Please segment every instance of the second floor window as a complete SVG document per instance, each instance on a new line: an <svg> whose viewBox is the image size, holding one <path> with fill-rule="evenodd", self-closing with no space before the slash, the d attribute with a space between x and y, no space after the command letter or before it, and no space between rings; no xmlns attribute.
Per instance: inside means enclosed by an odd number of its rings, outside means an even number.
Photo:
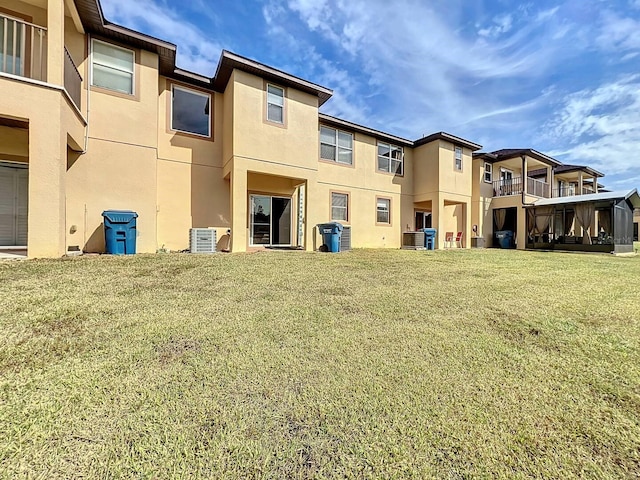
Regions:
<svg viewBox="0 0 640 480"><path fill-rule="evenodd" d="M484 181L487 183L492 183L492 164L488 163L484 163Z"/></svg>
<svg viewBox="0 0 640 480"><path fill-rule="evenodd" d="M100 41L94 39L92 42L92 85L127 94L133 95L134 91L134 78L135 56L134 51Z"/></svg>
<svg viewBox="0 0 640 480"><path fill-rule="evenodd" d="M382 142L378 142L378 158L377 167L378 171L396 174L401 176L404 174L403 165L404 158L403 153L403 148L398 146Z"/></svg>
<svg viewBox="0 0 640 480"><path fill-rule="evenodd" d="M211 137L211 127L210 106L211 96L207 94L175 85L172 85L171 122L171 130L173 130L200 136L207 137Z"/></svg>
<svg viewBox="0 0 640 480"><path fill-rule="evenodd" d="M267 84L267 120L273 122L282 124L284 121L284 89L270 84Z"/></svg>
<svg viewBox="0 0 640 480"><path fill-rule="evenodd" d="M340 131L329 127L320 126L320 159L334 161L338 163L351 165L353 162L353 135L349 133Z"/></svg>
<svg viewBox="0 0 640 480"><path fill-rule="evenodd" d="M460 147L455 147L455 170L460 171L462 171L463 167L462 153L462 148Z"/></svg>

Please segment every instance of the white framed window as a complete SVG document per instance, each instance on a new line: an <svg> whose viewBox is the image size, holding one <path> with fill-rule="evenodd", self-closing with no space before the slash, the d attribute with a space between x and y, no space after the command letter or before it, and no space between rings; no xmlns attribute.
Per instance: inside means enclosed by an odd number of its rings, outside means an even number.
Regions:
<svg viewBox="0 0 640 480"><path fill-rule="evenodd" d="M490 163L486 163L485 161L484 166L484 181L487 183L492 183L492 164Z"/></svg>
<svg viewBox="0 0 640 480"><path fill-rule="evenodd" d="M171 130L209 138L211 135L211 119L210 115L211 95L207 94L180 86L172 84L171 89Z"/></svg>
<svg viewBox="0 0 640 480"><path fill-rule="evenodd" d="M376 222L379 224L391 224L390 213L390 204L391 200L387 198L376 198Z"/></svg>
<svg viewBox="0 0 640 480"><path fill-rule="evenodd" d="M463 167L463 160L462 156L463 152L461 147L455 147L455 160L454 167L455 165L455 170L460 171L462 171Z"/></svg>
<svg viewBox="0 0 640 480"><path fill-rule="evenodd" d="M338 163L352 165L353 161L353 134L328 127L320 126L320 158L324 160L329 160Z"/></svg>
<svg viewBox="0 0 640 480"><path fill-rule="evenodd" d="M267 84L267 120L273 122L283 124L284 122L284 89L271 84Z"/></svg>
<svg viewBox="0 0 640 480"><path fill-rule="evenodd" d="M349 195L345 193L331 192L331 220L336 221L343 221L347 222L349 213L348 210L349 199Z"/></svg>
<svg viewBox="0 0 640 480"><path fill-rule="evenodd" d="M378 171L396 174L402 176L404 173L403 166L404 160L403 151L403 147L398 146L382 142L378 142L378 158L377 167Z"/></svg>
<svg viewBox="0 0 640 480"><path fill-rule="evenodd" d="M91 67L91 85L127 94L134 95L134 83L135 55L134 51L93 39L92 44Z"/></svg>

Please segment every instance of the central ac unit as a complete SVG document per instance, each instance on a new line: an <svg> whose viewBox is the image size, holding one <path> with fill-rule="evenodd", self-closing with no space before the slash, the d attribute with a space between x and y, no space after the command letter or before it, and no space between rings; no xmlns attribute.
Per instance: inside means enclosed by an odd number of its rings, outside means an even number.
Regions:
<svg viewBox="0 0 640 480"><path fill-rule="evenodd" d="M217 241L216 236L216 230L207 228L192 228L190 231L190 253L215 253Z"/></svg>

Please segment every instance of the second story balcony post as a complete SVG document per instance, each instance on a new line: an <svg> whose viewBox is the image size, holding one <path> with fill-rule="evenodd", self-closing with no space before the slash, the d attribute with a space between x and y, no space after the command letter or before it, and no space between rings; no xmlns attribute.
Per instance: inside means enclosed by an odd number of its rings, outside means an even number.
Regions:
<svg viewBox="0 0 640 480"><path fill-rule="evenodd" d="M528 181L525 180L528 178L528 163L526 155L522 155L522 180L523 178L522 186L523 192L525 196L528 192L528 188L527 187Z"/></svg>
<svg viewBox="0 0 640 480"><path fill-rule="evenodd" d="M552 166L548 166L547 169L547 181L549 185L549 198L553 197L552 189L555 184L554 169Z"/></svg>
<svg viewBox="0 0 640 480"><path fill-rule="evenodd" d="M578 171L578 187L576 190L576 195L580 195L584 194L584 176L582 171Z"/></svg>
<svg viewBox="0 0 640 480"><path fill-rule="evenodd" d="M48 38L47 47L47 82L56 85L62 86L64 83L64 25L64 0L48 0L47 19L48 22L47 27Z"/></svg>

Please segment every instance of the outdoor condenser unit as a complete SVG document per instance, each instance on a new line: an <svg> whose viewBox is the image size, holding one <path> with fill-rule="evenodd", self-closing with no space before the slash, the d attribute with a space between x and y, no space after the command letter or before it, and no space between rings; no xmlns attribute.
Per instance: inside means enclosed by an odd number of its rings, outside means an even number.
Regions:
<svg viewBox="0 0 640 480"><path fill-rule="evenodd" d="M190 231L190 253L215 253L216 251L217 238L215 229L203 228L192 228Z"/></svg>
<svg viewBox="0 0 640 480"><path fill-rule="evenodd" d="M351 250L351 227L349 226L344 226L343 229L341 237L340 246L340 251L346 251Z"/></svg>

